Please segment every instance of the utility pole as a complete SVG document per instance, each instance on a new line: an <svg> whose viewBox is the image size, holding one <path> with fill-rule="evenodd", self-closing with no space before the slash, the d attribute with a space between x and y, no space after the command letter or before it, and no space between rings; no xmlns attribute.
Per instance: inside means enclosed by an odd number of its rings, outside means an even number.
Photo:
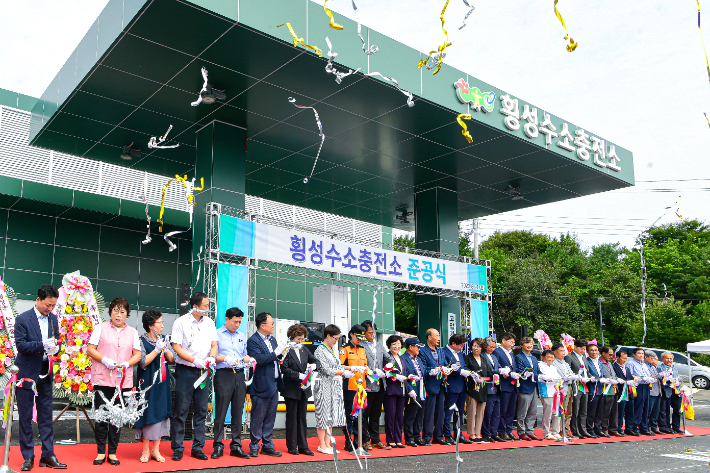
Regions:
<svg viewBox="0 0 710 473"><path fill-rule="evenodd" d="M601 343L603 347L605 345L604 338L604 329L605 325L603 321L602 312L602 304L605 300L604 296L598 298L599 308L599 318L600 322L601 338Z"/></svg>

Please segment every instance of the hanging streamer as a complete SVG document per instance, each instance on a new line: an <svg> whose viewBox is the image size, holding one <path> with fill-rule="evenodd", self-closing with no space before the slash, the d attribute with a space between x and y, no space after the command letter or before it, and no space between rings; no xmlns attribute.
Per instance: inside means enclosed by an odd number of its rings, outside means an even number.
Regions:
<svg viewBox="0 0 710 473"><path fill-rule="evenodd" d="M471 6L468 2L467 0L463 0L464 4L468 7L470 8L466 15L465 15L462 26L459 27L459 30L463 29L466 25L466 21L471 14L475 9L475 6Z"/></svg>
<svg viewBox="0 0 710 473"><path fill-rule="evenodd" d="M198 96L197 100L191 103L191 106L195 107L202 103L202 93L207 91L208 81L208 72L206 68L202 66L201 71L201 72L204 82L203 81L203 86Z"/></svg>
<svg viewBox="0 0 710 473"><path fill-rule="evenodd" d="M704 113L705 116L707 121L708 121L708 125L710 126L710 117L709 119L707 113Z"/></svg>
<svg viewBox="0 0 710 473"><path fill-rule="evenodd" d="M462 134L466 139L469 143L472 143L472 137L470 133L467 129L467 125L463 122L464 119L468 120L472 120L472 115L470 114L459 114L456 119L463 129Z"/></svg>
<svg viewBox="0 0 710 473"><path fill-rule="evenodd" d="M147 234L145 239L140 243L145 244L151 243L152 239L150 235L150 230L151 218L149 215L149 207L147 199L147 175L144 179L144 186L143 193L139 197L145 206L145 211L147 222Z"/></svg>
<svg viewBox="0 0 710 473"><path fill-rule="evenodd" d="M277 28L286 25L293 37L293 43L296 48L300 43L304 47L313 50L319 57L323 57L322 51L316 46L304 44L304 38L298 38L295 32L290 23L285 23L277 26Z"/></svg>
<svg viewBox="0 0 710 473"><path fill-rule="evenodd" d="M561 23L567 33L564 39L570 41L570 44L566 46L567 51L570 52L574 51L578 45L569 35L565 22L562 16L556 6L559 0L554 0L554 7L555 13L557 17Z"/></svg>
<svg viewBox="0 0 710 473"><path fill-rule="evenodd" d="M434 51L432 50L427 58L419 61L418 68L425 66L428 71L429 70L436 68L433 73L434 76L440 71L445 55L445 49L453 44L448 41L448 33L445 27L444 15L450 0L447 0L440 16L442 24L442 29L445 35L445 40L443 45L439 46L438 50ZM431 64L428 63L430 59L432 60Z"/></svg>
<svg viewBox="0 0 710 473"><path fill-rule="evenodd" d="M410 92L404 90L399 86L397 81L393 78L384 76L378 72L373 72L364 75L371 76L378 75L385 80L390 82L403 94L407 97L407 106L412 107L415 105L413 99L413 94Z"/></svg>
<svg viewBox="0 0 710 473"><path fill-rule="evenodd" d="M373 330L376 326L376 319L377 299L377 294L379 287L377 287L373 295L373 302L372 317L371 315L373 326Z"/></svg>
<svg viewBox="0 0 710 473"><path fill-rule="evenodd" d="M460 455L459 450L459 440L461 437L461 429L460 431L462 413L458 409L457 405L455 403L448 409L455 411L458 417L455 422L457 431L456 434L456 441L455 445L456 457L456 469L457 473L458 473L459 469L459 465L463 462L463 460Z"/></svg>
<svg viewBox="0 0 710 473"><path fill-rule="evenodd" d="M343 26L339 24L335 23L333 15L331 11L326 8L326 4L328 0L324 0L324 6L323 6L325 13L329 16L330 20L330 25L329 23L330 28L332 28L338 30L343 30Z"/></svg>
<svg viewBox="0 0 710 473"><path fill-rule="evenodd" d="M163 142L165 142L169 133L172 129L172 125L170 124L168 129L164 135L156 139L155 136L150 138L148 145L149 148L158 149L170 149L179 147L179 144L171 145L162 145Z"/></svg>
<svg viewBox="0 0 710 473"><path fill-rule="evenodd" d="M312 176L316 165L325 139L325 135L323 134L322 125L317 112L315 108L313 107L297 105L296 103L296 99L292 97L288 97L288 101L296 107L300 109L313 109L317 125L319 129L319 134L321 138L321 142L309 177L303 180L304 184L307 184Z"/></svg>
<svg viewBox="0 0 710 473"><path fill-rule="evenodd" d="M339 72L334 68L333 63L338 54L332 52L332 45L328 37L326 37L326 42L328 46L329 50L327 54L329 58L327 65L325 67L326 73L331 73L335 75L335 80L337 84L341 84L342 79L352 74L360 71L360 68L354 71L350 69L348 73Z"/></svg>
<svg viewBox="0 0 710 473"><path fill-rule="evenodd" d="M360 23L358 10L354 1L355 0L351 0L352 4L355 14L355 21L357 22L358 26L357 32L360 39L362 43L362 49L365 54L369 56L378 52L379 49L375 44L368 49L366 49L366 44L365 40L362 35L361 30L361 23Z"/></svg>
<svg viewBox="0 0 710 473"><path fill-rule="evenodd" d="M202 264L201 255L203 250L203 246L201 245L197 255L198 267L198 271L196 279L195 286L190 288L192 289L190 290L194 290L198 285L200 277Z"/></svg>
<svg viewBox="0 0 710 473"><path fill-rule="evenodd" d="M710 79L710 62L708 62L708 58L702 34L700 19L700 9L699 0L696 0L698 8L698 26L705 55L706 61L706 66L708 73L709 81Z"/></svg>
<svg viewBox="0 0 710 473"><path fill-rule="evenodd" d="M681 197L682 196L679 196L675 203L676 207L675 212L677 216L681 221L685 222L685 220L682 215L679 214L679 208L678 203Z"/></svg>

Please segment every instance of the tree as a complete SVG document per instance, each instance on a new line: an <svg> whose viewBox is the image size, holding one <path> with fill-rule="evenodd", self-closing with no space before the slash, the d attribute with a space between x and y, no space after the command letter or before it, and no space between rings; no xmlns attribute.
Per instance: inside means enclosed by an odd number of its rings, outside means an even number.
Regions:
<svg viewBox="0 0 710 473"><path fill-rule="evenodd" d="M415 334L417 333L417 315L416 294L411 292L401 291L395 291L394 295L395 311L395 327L398 331ZM397 236L393 242L395 246L404 247L415 249L414 238L407 236Z"/></svg>
<svg viewBox="0 0 710 473"><path fill-rule="evenodd" d="M660 301L656 300L646 307L646 323L647 327L646 346L685 351L687 343L697 341L699 334L705 334L710 327L710 306L706 303L696 306L699 317L692 313L688 313L682 301ZM640 316L631 325L630 337L627 337L627 344L640 344L643 336L643 322Z"/></svg>

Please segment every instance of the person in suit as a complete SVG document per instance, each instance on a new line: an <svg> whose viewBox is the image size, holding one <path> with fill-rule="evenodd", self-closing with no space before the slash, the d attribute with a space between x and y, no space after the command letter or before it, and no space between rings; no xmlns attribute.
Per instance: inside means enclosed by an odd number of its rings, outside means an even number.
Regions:
<svg viewBox="0 0 710 473"><path fill-rule="evenodd" d="M33 409L36 404L38 427L42 445L41 456L39 462L39 467L49 467L55 469L66 469L66 465L58 462L53 449L52 388L52 376L49 372L50 366L48 357L57 353L59 348L58 340L60 335L57 317L52 312L60 295L53 285L43 285L38 288L35 307L17 316L14 335L17 352L15 364L19 369L17 379L22 381L16 385L16 396L19 421L19 436L20 450L24 460L21 467L21 471L30 471L34 465L34 444L32 430ZM36 399L33 390L33 385L23 380L32 380L37 392Z"/></svg>
<svg viewBox="0 0 710 473"><path fill-rule="evenodd" d="M560 434L562 429L566 429L566 436L571 439L575 438L570 431L570 427L572 412L573 400L574 396L573 393L572 380L568 380L564 382L563 389L564 398L563 403L563 408L565 412L565 423L561 426L559 431L555 431L553 426L553 433ZM567 378L574 375L570 365L564 360L567 353L565 346L561 343L553 344L551 348L555 357L553 364L562 378Z"/></svg>
<svg viewBox="0 0 710 473"><path fill-rule="evenodd" d="M424 444L422 437L424 414L424 408L426 401L426 393L424 390L424 369L419 357L420 351L425 345L421 343L417 337L410 337L405 340L406 353L402 356L408 373L417 377L411 384L415 396L410 395L411 399L408 399L404 411L404 429L405 445L413 447L420 446Z"/></svg>
<svg viewBox="0 0 710 473"><path fill-rule="evenodd" d="M516 367L517 373L521 376L518 390L517 409L518 437L523 440L544 440L534 434L534 426L536 418L537 402L535 401L538 378L540 372L539 368L538 361L531 353L534 345L533 339L529 337L523 337L521 340L521 346L522 352L515 357Z"/></svg>
<svg viewBox="0 0 710 473"><path fill-rule="evenodd" d="M385 379L385 397L384 401L386 438L387 444L393 448L404 448L402 441L402 433L405 404L407 397L415 397L416 393L407 379L409 374L405 362L399 354L402 347L402 338L396 335L391 335L386 342L389 352L385 354L385 370L392 370L390 375Z"/></svg>
<svg viewBox="0 0 710 473"><path fill-rule="evenodd" d="M307 437L307 402L312 393L310 384L306 389L302 389L302 383L307 377L309 368L316 370L320 368L320 363L311 352L302 345L303 340L308 336L307 328L299 323L288 328L287 337L296 347L289 349L284 358L281 368L284 386L282 393L286 406L286 441L288 453L295 455L303 454L311 456L315 454L308 448Z"/></svg>
<svg viewBox="0 0 710 473"><path fill-rule="evenodd" d="M365 340L361 341L361 346L365 349L367 357L368 368L380 378L372 380L366 376L366 389L368 390L367 401L368 405L364 412L363 423L363 442L366 449L371 450L372 448L385 449L390 448L382 443L380 439L379 427L384 397L384 388L383 384L384 372L383 373L385 348L381 343L377 343L375 338L377 327L372 321L367 320L360 323L365 329Z"/></svg>
<svg viewBox="0 0 710 473"><path fill-rule="evenodd" d="M638 383L636 387L636 396L634 400L634 409L631 427L632 435L636 436L645 435L655 436L655 433L650 432L648 423L650 402L650 384L657 380L657 376L658 372L649 365L644 362L644 357L645 353L643 348L637 347L632 350L633 358L627 362L627 366L631 373L634 377L634 381Z"/></svg>
<svg viewBox="0 0 710 473"><path fill-rule="evenodd" d="M467 396L466 400L467 422L467 431L469 435L469 440L476 443L488 443L489 441L482 436L482 428L488 391L488 384L493 384L492 372L485 358L482 353L486 344L484 340L480 338L476 338L469 343L470 352L464 359L466 369L473 373L475 373L484 380L484 384L480 384L474 381L472 377L467 378Z"/></svg>
<svg viewBox="0 0 710 473"><path fill-rule="evenodd" d="M274 322L272 316L265 312L257 314L255 320L256 332L247 340L247 354L256 361L252 382L248 389L252 402L250 432L250 456L255 457L259 455L259 447L261 441L261 454L278 457L283 454L275 450L272 437L278 404L279 388L283 384L280 375L279 362L283 357L283 353L287 346L286 340L278 343L272 335L274 330Z"/></svg>
<svg viewBox="0 0 710 473"><path fill-rule="evenodd" d="M518 393L518 389L515 383L511 383L510 373L516 372L516 365L512 349L515 345L515 337L511 332L507 332L502 335L500 345L494 353L498 360L500 365L500 375L502 376L499 387L500 393L500 421L497 427L498 437L507 440L520 440L513 433L513 429L516 411Z"/></svg>
<svg viewBox="0 0 710 473"><path fill-rule="evenodd" d="M484 441L489 442L493 441L498 442L503 442L507 441L498 435L498 428L500 421L500 396L498 384L492 378L491 382L486 382L487 398L484 415L481 428L481 432ZM491 376L499 376L501 367L497 357L494 353L496 349L496 341L489 337L485 339L485 349L483 356L487 363L491 372Z"/></svg>
<svg viewBox="0 0 710 473"><path fill-rule="evenodd" d="M616 400L618 404L618 411L617 436L623 437L632 432L630 427L633 414L633 398L629 389L624 390L623 385L619 385L617 392ZM613 365L617 378L626 382L633 382L633 375L626 365L628 358L628 354L625 350L621 350L617 353L616 360ZM627 394L627 400L621 400L621 397L625 390Z"/></svg>
<svg viewBox="0 0 710 473"><path fill-rule="evenodd" d="M460 443L469 444L473 442L463 437L463 420L464 408L467 394L466 389L466 380L471 374L469 370L465 369L465 362L463 353L461 352L467 339L461 334L455 334L450 337L448 346L444 349L444 356L445 366L451 369L447 379L448 384L446 392L444 408L445 408L444 429L444 437L450 444L454 444L457 440L452 436L461 431L461 434L458 440ZM451 409L454 404L458 407L458 413ZM452 419L454 423L454 429L451 425Z"/></svg>
<svg viewBox="0 0 710 473"><path fill-rule="evenodd" d="M588 356L586 362L591 380L586 383L589 392L588 397L586 431L589 437L594 438L598 438L601 427L604 404L602 390L603 384L599 381L603 377L601 363L599 357L599 349L596 343L589 343L587 347L587 352Z"/></svg>
<svg viewBox="0 0 710 473"><path fill-rule="evenodd" d="M579 391L578 394L573 398L572 415L570 426L575 436L581 439L590 437L586 429L588 402L588 394ZM586 379L590 376L586 363L586 359L587 341L583 339L578 339L574 341L574 351L565 357L565 361L569 364L574 374Z"/></svg>
<svg viewBox="0 0 710 473"><path fill-rule="evenodd" d="M601 426L600 430L594 433L602 437L609 437L615 434L618 430L618 406L615 394L617 389L613 383L618 379L612 364L613 349L608 346L602 346L601 350L600 361L602 368L602 379L609 381L600 387L602 398L599 404L603 403ZM602 392L607 388L607 393Z"/></svg>
<svg viewBox="0 0 710 473"><path fill-rule="evenodd" d="M657 378L650 384L649 397L649 431L654 434L659 435L664 434L659 429L658 421L659 419L662 396L661 382L658 381L658 370L659 360L655 352L648 350L645 353L645 362L651 370L651 372Z"/></svg>
<svg viewBox="0 0 710 473"><path fill-rule="evenodd" d="M662 387L663 391L659 419L659 430L663 433L667 434L676 433L684 433L680 428L680 420L681 398L680 394L676 394L682 384L682 380L676 367L673 362L674 358L672 353L664 352L661 356L662 363L658 365L657 371L665 377L665 382L661 378Z"/></svg>
<svg viewBox="0 0 710 473"><path fill-rule="evenodd" d="M427 398L424 408L424 418L423 441L424 446L433 444L450 445L443 437L444 411L444 405L446 389L443 385L442 367L445 357L443 349L439 347L440 341L440 333L434 328L425 331L426 341L426 346L421 349L419 357L424 369L424 379Z"/></svg>

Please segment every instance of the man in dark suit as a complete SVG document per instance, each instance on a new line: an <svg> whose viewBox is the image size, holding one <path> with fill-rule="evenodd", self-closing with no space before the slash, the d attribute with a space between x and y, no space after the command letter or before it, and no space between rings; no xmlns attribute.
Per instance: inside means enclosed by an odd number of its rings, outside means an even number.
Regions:
<svg viewBox="0 0 710 473"><path fill-rule="evenodd" d="M580 391L573 399L572 416L570 427L575 435L582 439L590 436L586 429L588 402L588 395ZM589 378L589 373L586 364L586 359L587 341L583 339L579 339L574 341L574 351L566 356L565 360L570 366L574 373L584 378Z"/></svg>
<svg viewBox="0 0 710 473"><path fill-rule="evenodd" d="M534 435L534 427L537 409L536 393L539 371L538 360L531 353L534 343L532 338L524 336L521 340L521 346L522 352L515 357L517 373L521 375L516 410L517 414L518 432L518 437L522 440L544 440Z"/></svg>
<svg viewBox="0 0 710 473"><path fill-rule="evenodd" d="M659 427L661 432L666 434L673 433L684 433L680 428L680 419L681 399L680 394L676 394L676 388L679 392L682 380L679 374L678 369L673 363L674 357L672 353L668 352L664 352L661 356L662 363L658 365L657 370L666 377L665 382L661 377L662 389L662 397L659 420Z"/></svg>
<svg viewBox="0 0 710 473"><path fill-rule="evenodd" d="M481 431L482 431L483 440L490 442L492 441L505 442L506 440L498 436L498 427L500 420L500 405L499 388L492 378L486 385L487 393L487 398ZM494 353L497 344L493 338L485 338L486 349L482 356L487 362L492 371L493 375L500 375L500 363Z"/></svg>
<svg viewBox="0 0 710 473"><path fill-rule="evenodd" d="M633 398L629 389L624 389L624 385L619 385L617 390L616 401L618 404L618 415L617 436L623 437L627 435L631 432L630 426L633 415ZM616 355L616 360L613 365L615 373L620 380L629 381L633 381L633 375L626 365L628 357L628 353L622 349ZM627 400L620 400L625 391ZM626 430L623 429L626 423Z"/></svg>
<svg viewBox="0 0 710 473"><path fill-rule="evenodd" d="M425 375L424 379L427 398L424 410L423 446L434 444L450 445L443 437L444 407L446 389L443 385L443 375L441 375L441 368L444 363L445 357L443 349L439 347L440 339L439 332L435 329L428 329L425 334L427 345L420 349L419 358L423 365Z"/></svg>
<svg viewBox="0 0 710 473"><path fill-rule="evenodd" d="M407 402L404 413L404 430L405 444L412 447L423 445L422 436L425 400L425 393L423 388L424 378L424 371L423 366L419 358L420 349L426 346L416 337L410 337L405 340L406 353L402 356L408 373L417 377L412 386L414 389L414 396L406 401Z"/></svg>
<svg viewBox="0 0 710 473"><path fill-rule="evenodd" d="M279 458L283 454L275 450L272 438L279 397L278 391L281 384L279 363L287 346L286 340L278 343L272 335L274 330L274 321L270 314L263 312L256 316L255 323L257 330L247 341L247 354L256 361L252 383L248 389L252 403L250 429L250 455L254 457L259 455L259 442L262 443L261 453Z"/></svg>
<svg viewBox="0 0 710 473"><path fill-rule="evenodd" d="M515 337L511 332L507 332L502 335L500 345L494 352L499 361L501 378L499 387L500 391L500 421L497 429L498 437L507 440L520 440L512 433L516 411L518 392L517 387L509 373L516 371L516 365L512 351L515 344Z"/></svg>
<svg viewBox="0 0 710 473"><path fill-rule="evenodd" d="M35 307L19 315L16 320L14 336L18 354L14 363L20 368L16 378L23 381L16 389L19 423L20 450L24 459L21 470L30 471L34 465L34 445L32 431L33 408L36 403L37 422L42 444L42 452L38 466L59 469L66 469L66 465L58 461L53 451L52 394L52 376L48 357L56 354L59 348L58 341L60 335L57 317L52 312L59 296L57 289L51 285L43 285L38 289ZM36 399L32 389L33 385L25 380L30 380L34 382L37 392Z"/></svg>
<svg viewBox="0 0 710 473"><path fill-rule="evenodd" d="M451 371L447 379L448 384L444 403L445 415L443 431L445 440L452 444L456 442L455 436L459 431L461 434L458 440L461 443L468 444L473 442L463 437L463 416L466 398L467 394L466 389L466 378L470 376L470 371L466 370L464 356L461 351L466 341L465 337L460 334L455 334L450 337L448 346L444 349L445 361L444 367L449 366ZM450 408L455 404L459 410L456 412ZM451 423L453 419L454 427L452 428Z"/></svg>
<svg viewBox="0 0 710 473"><path fill-rule="evenodd" d="M601 362L599 358L599 348L594 342L587 345L587 352L586 365L589 371L589 377L592 379L586 385L589 391L588 396L587 414L586 428L587 436L593 438L598 438L601 431L603 412L605 402L603 398L602 390L602 385L599 380L603 377Z"/></svg>

